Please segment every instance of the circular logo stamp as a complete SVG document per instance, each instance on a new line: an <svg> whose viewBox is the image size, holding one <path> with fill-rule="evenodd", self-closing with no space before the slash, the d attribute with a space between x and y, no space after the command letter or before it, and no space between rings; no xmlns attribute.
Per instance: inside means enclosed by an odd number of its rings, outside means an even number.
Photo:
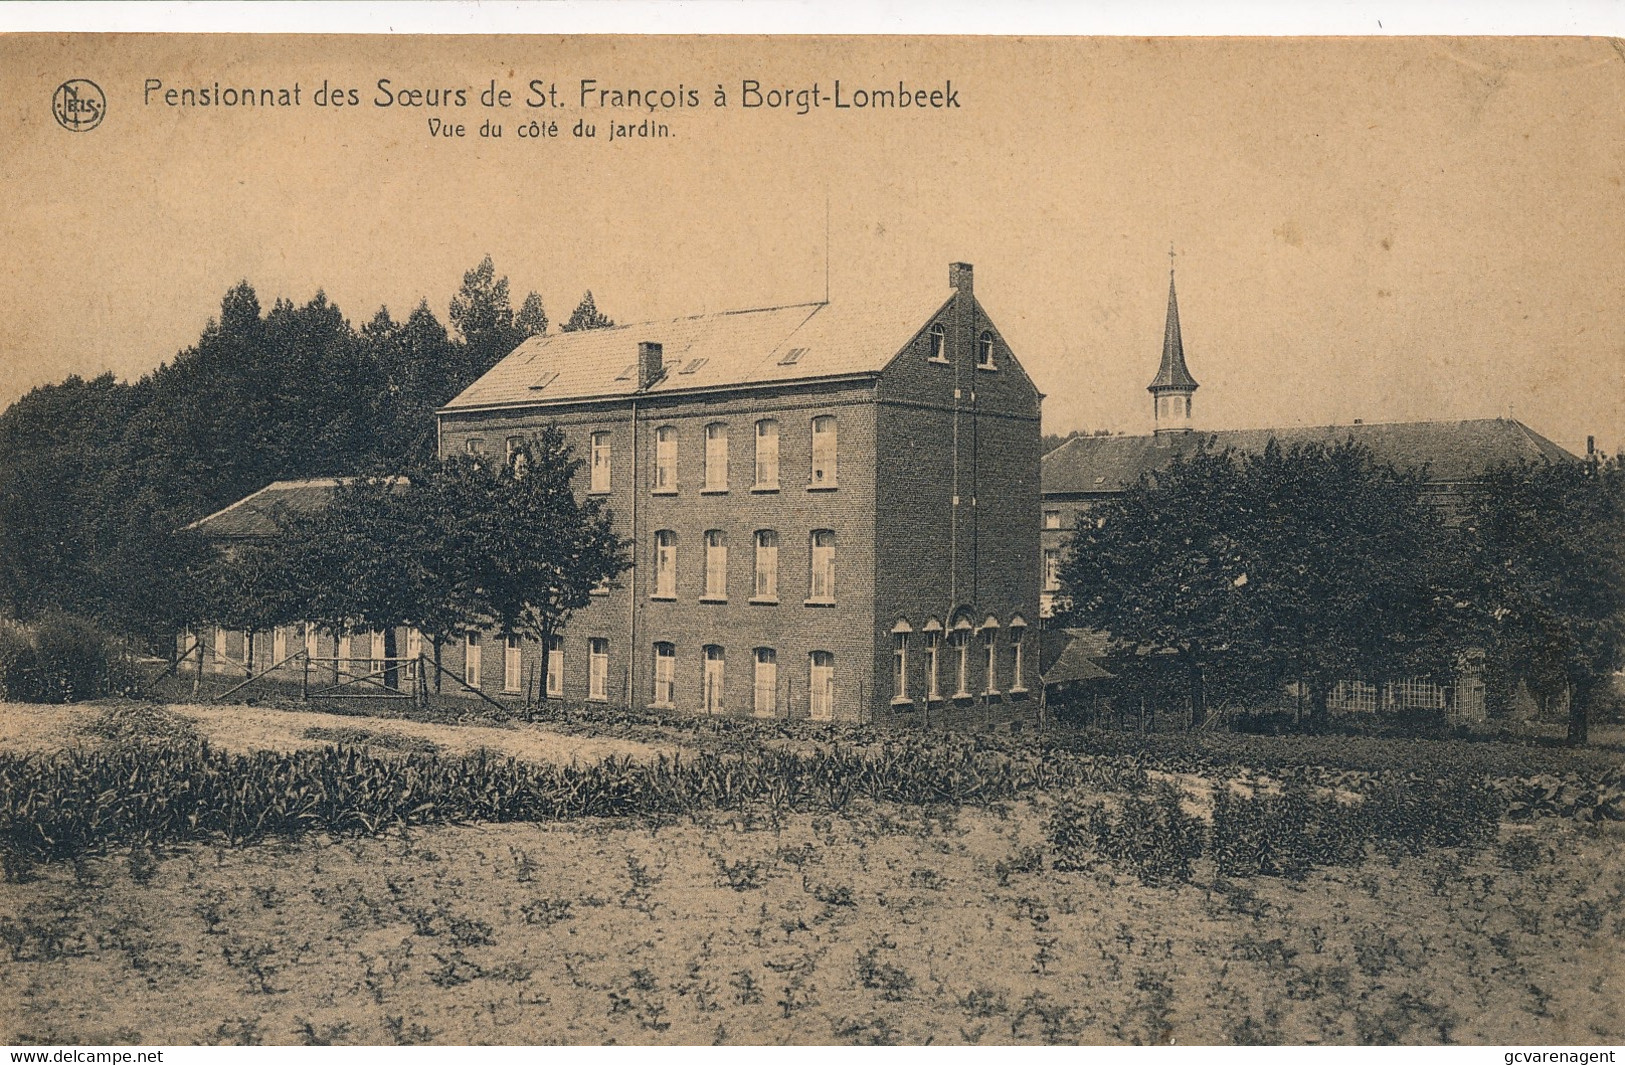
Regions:
<svg viewBox="0 0 1625 1065"><path fill-rule="evenodd" d="M52 110L57 122L65 129L75 132L84 132L96 128L104 118L107 106L105 96L100 88L93 82L86 79L70 79L59 86L55 91L52 102Z"/></svg>

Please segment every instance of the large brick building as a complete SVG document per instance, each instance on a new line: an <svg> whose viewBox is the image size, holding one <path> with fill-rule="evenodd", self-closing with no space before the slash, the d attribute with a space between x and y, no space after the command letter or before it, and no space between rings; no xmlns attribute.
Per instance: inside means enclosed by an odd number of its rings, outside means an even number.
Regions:
<svg viewBox="0 0 1625 1065"><path fill-rule="evenodd" d="M540 647L477 630L450 642L442 654L447 668L496 699L546 694L574 701L775 717L947 721L968 716L1023 716L1036 701L1040 557L1038 528L1041 396L974 295L972 267L953 263L947 288L916 300L883 294L867 306L803 304L532 337L438 412L440 453L482 452L498 457L529 432L554 423L584 463L579 491L604 497L617 534L632 543L633 566L571 617L549 652L546 678L539 677ZM232 507L201 525L230 525Z"/></svg>

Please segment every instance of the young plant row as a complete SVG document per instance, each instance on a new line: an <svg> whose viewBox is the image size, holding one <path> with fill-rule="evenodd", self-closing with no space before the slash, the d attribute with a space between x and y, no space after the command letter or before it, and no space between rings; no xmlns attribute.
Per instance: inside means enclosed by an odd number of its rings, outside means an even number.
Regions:
<svg viewBox="0 0 1625 1065"><path fill-rule="evenodd" d="M1493 786L1478 780L1458 778L1442 780L1377 781L1353 802L1292 783L1276 794L1239 795L1222 786L1215 790L1211 825L1184 810L1179 789L1160 783L1148 797L1130 795L1113 811L1102 802L1068 798L1058 805L1047 830L1056 870L1091 869L1100 859L1132 870L1144 883L1155 885L1190 881L1193 861L1210 854L1217 874L1228 878L1263 875L1300 879L1316 866L1359 865L1373 847L1383 852L1419 854L1438 847L1480 849L1495 840L1506 802Z"/></svg>
<svg viewBox="0 0 1625 1065"><path fill-rule="evenodd" d="M756 802L784 810L839 809L855 798L907 804L958 804L1006 800L1028 792L1073 787L1090 781L1088 761L1014 757L969 745L890 745L863 751L831 747L808 754L768 749L737 755L704 754L640 762L614 757L591 765L538 765L477 754L451 759L421 752L381 757L347 745L297 751L231 754L198 742L67 750L44 756L0 755L0 844L10 856L24 860L65 858L116 843L159 844L208 838L238 843L317 832L373 834L391 826L458 821L545 821L583 817L673 814L704 807L729 809Z"/></svg>

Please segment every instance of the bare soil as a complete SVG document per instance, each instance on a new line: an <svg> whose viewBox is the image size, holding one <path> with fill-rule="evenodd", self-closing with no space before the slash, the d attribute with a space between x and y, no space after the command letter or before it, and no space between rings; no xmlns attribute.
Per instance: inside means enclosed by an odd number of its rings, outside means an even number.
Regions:
<svg viewBox="0 0 1625 1065"><path fill-rule="evenodd" d="M1398 1043L1589 1044L1625 1042L1625 1006L1617 999L1625 934L1625 826L1542 820L1532 827L1504 826L1497 847L1470 857L1449 850L1316 872L1300 883L1264 877L1226 883L1199 861L1194 883L1154 889L1105 864L1085 873L1053 871L1043 848L1047 797L1003 808L942 810L854 804L839 816L698 813L674 820L447 826L371 838L174 849L153 859L143 850L41 867L31 882L0 884L0 1041L15 1043ZM175 709L235 746L303 744L314 715ZM4 707L4 746L54 747L79 734L97 709ZM539 730L421 726L410 733L453 750L518 741L561 758L583 756ZM338 718L330 727L402 728L409 723Z"/></svg>

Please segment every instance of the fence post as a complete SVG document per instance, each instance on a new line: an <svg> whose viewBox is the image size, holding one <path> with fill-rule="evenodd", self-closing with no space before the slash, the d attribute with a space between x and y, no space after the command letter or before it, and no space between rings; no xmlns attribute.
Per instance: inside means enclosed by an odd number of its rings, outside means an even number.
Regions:
<svg viewBox="0 0 1625 1065"><path fill-rule="evenodd" d="M308 649L301 652L302 664L303 665L301 679L301 699L308 702L309 696L308 686L309 682L310 662L310 657Z"/></svg>

